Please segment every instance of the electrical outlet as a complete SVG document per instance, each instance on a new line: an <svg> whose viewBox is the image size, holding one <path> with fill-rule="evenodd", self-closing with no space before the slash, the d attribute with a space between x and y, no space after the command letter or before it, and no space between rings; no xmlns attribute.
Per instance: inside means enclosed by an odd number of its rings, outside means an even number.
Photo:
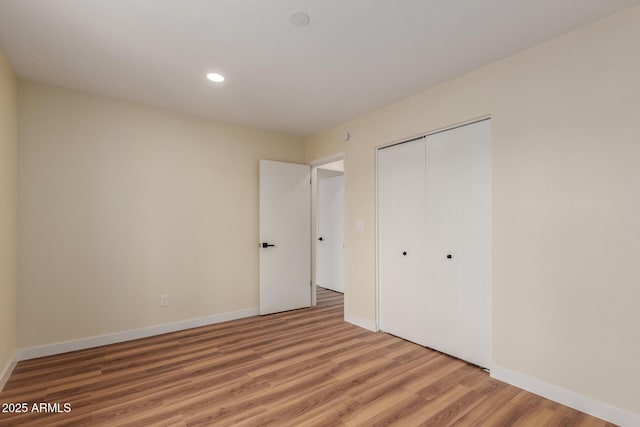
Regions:
<svg viewBox="0 0 640 427"><path fill-rule="evenodd" d="M168 294L162 294L160 297L160 306L163 307L167 307L169 304L169 298Z"/></svg>

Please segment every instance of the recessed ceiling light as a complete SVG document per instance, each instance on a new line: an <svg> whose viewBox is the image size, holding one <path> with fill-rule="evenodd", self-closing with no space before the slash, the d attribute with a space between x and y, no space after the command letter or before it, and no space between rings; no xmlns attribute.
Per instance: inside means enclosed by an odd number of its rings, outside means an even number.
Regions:
<svg viewBox="0 0 640 427"><path fill-rule="evenodd" d="M310 18L308 14L306 12L298 11L294 11L289 14L289 21L292 25L300 27L304 27L308 26L310 22Z"/></svg>
<svg viewBox="0 0 640 427"><path fill-rule="evenodd" d="M208 73L206 77L211 81L219 83L224 81L226 79L221 74L215 73Z"/></svg>

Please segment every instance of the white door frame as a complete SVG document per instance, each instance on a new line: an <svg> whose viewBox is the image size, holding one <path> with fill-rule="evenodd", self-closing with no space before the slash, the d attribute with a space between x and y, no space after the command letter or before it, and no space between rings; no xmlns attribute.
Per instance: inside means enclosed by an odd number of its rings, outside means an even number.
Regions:
<svg viewBox="0 0 640 427"><path fill-rule="evenodd" d="M318 210L318 187L317 168L326 164L345 159L344 151L333 155L314 160L308 163L311 167L311 229L311 237L312 241L311 250L311 275L314 287L313 286L311 305L313 306L317 305L317 301L315 289L316 281L316 247L315 243L318 237L317 232ZM344 295L346 296L347 290L345 285L345 290ZM346 177L346 167L344 173Z"/></svg>

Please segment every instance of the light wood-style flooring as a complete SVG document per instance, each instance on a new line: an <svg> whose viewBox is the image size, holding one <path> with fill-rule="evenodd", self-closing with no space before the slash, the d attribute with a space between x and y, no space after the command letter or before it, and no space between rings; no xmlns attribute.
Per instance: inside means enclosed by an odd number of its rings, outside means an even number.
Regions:
<svg viewBox="0 0 640 427"><path fill-rule="evenodd" d="M490 378L486 372L453 358L384 333L373 333L343 322L343 295L319 288L317 307L261 317L249 318L128 342L27 361L19 362L0 396L0 402L25 403L43 402L71 404L69 413L0 414L0 426L327 426L508 426L570 426L599 427L613 425Z"/></svg>

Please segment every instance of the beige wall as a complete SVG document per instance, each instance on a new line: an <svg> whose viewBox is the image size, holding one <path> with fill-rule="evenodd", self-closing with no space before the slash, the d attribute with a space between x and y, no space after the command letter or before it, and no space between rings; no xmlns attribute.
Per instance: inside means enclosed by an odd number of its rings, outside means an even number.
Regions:
<svg viewBox="0 0 640 427"><path fill-rule="evenodd" d="M339 152L346 152L347 296L348 313L373 322L375 315L375 147L488 114L493 116L494 304L494 361L495 365L640 415L640 403L637 390L640 383L640 309L640 219L640 7L635 7L553 40L310 138L307 143L307 162ZM355 220L364 219L367 229L363 232L354 231ZM340 137L348 129L352 139L345 144Z"/></svg>
<svg viewBox="0 0 640 427"><path fill-rule="evenodd" d="M299 139L196 119L145 106L29 82L19 82L19 132L20 136L19 183L19 252L18 337L20 349L257 307L258 303L258 159L304 162L304 143ZM169 294L169 307L160 308L160 294Z"/></svg>
<svg viewBox="0 0 640 427"><path fill-rule="evenodd" d="M16 283L17 261L17 154L17 86L15 74L3 53L0 49L0 381L6 366L13 360L16 349Z"/></svg>

